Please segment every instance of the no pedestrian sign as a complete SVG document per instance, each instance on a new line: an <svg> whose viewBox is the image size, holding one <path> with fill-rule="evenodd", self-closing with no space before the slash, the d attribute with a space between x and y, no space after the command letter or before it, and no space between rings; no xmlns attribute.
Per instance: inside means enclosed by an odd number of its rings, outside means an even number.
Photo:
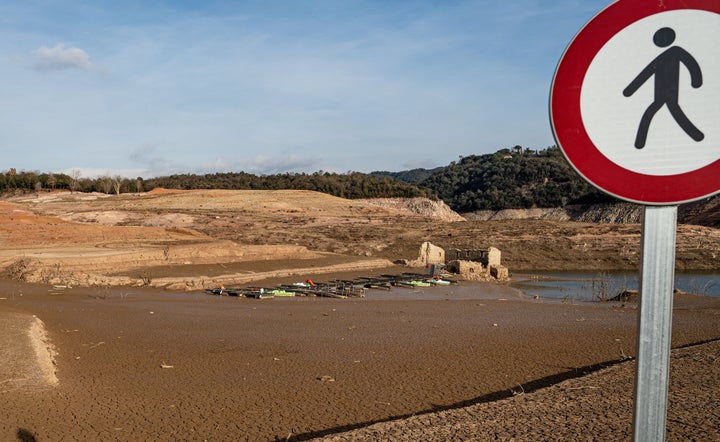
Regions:
<svg viewBox="0 0 720 442"><path fill-rule="evenodd" d="M619 0L600 12L576 35L561 58L554 77L550 98L550 120L559 146L570 163L584 178L603 191L622 199L647 205L674 205L704 198L720 192L720 58L718 50L720 39L720 0Z"/></svg>

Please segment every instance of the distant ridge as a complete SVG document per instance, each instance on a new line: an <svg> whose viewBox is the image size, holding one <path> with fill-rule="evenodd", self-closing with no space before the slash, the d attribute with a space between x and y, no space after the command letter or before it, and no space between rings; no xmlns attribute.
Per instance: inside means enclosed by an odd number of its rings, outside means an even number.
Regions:
<svg viewBox="0 0 720 442"><path fill-rule="evenodd" d="M486 213L506 210L568 208L570 219L587 220L613 220L609 222L633 222L637 214L625 214L626 209L614 214L618 207L604 206L619 201L602 193L583 180L564 158L559 148L552 146L539 151L515 146L490 154L465 156L445 166L430 169L418 168L402 171L347 172L342 174L319 171L314 173L286 173L271 175L256 175L245 172L236 172L205 174L179 174L147 179L140 177L133 179L105 176L92 179L71 175L10 170L0 174L0 194L26 193L57 189L63 189L83 192L120 193L145 192L159 187L184 190L199 189L264 190L310 190L348 199L381 198L421 198L440 199L453 211L463 214L472 214L468 218L482 219L491 216L499 217L514 216L509 213L490 215ZM681 222L720 228L720 195L706 200L680 206L679 218ZM577 207L589 207L598 204L582 218L576 218Z"/></svg>

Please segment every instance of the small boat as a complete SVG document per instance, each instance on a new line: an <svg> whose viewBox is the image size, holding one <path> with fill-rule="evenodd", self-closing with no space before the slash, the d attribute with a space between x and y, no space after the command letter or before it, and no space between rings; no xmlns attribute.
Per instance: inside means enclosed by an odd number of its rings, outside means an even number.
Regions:
<svg viewBox="0 0 720 442"><path fill-rule="evenodd" d="M227 295L227 293L224 288L218 288L209 289L205 289L205 292L209 294L218 295Z"/></svg>
<svg viewBox="0 0 720 442"><path fill-rule="evenodd" d="M270 299L275 297L275 295L270 292L269 292L263 290L259 291L245 292L244 295L245 297L257 299Z"/></svg>

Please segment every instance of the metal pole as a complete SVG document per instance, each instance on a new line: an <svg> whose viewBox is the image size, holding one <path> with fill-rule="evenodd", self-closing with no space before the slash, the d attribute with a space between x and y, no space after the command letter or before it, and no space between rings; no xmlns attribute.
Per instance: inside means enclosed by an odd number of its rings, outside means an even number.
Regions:
<svg viewBox="0 0 720 442"><path fill-rule="evenodd" d="M637 369L635 384L634 424L633 428L634 442L660 442L665 441L669 376L669 363L670 351L677 217L677 206L646 206L644 212L642 239L642 262L640 288L640 304L638 314Z"/></svg>

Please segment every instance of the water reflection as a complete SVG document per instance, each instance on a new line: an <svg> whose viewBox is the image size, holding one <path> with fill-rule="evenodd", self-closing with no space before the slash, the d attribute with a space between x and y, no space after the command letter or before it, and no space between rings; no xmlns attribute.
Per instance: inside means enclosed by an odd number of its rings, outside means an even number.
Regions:
<svg viewBox="0 0 720 442"><path fill-rule="evenodd" d="M625 290L639 290L639 274L635 272L617 272L537 272L513 275L511 286L522 291L529 296L538 296L548 298L557 298L584 301L591 301L610 298ZM675 288L686 292L715 297L720 297L720 275L716 272L694 272L692 273L677 273L675 277Z"/></svg>

